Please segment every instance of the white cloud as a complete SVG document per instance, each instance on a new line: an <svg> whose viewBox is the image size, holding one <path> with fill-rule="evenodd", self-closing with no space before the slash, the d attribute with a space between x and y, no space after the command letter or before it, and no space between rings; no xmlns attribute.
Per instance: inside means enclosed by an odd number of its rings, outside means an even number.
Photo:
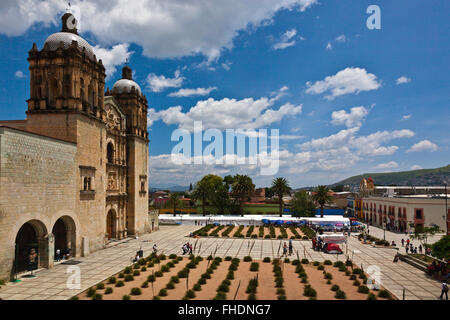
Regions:
<svg viewBox="0 0 450 320"><path fill-rule="evenodd" d="M117 70L116 66L123 65L127 61L134 52L128 52L129 44L119 44L114 46L110 49L102 48L98 45L93 48L97 59L101 59L104 66L105 66L107 77L112 76Z"/></svg>
<svg viewBox="0 0 450 320"><path fill-rule="evenodd" d="M411 118L411 114L407 114L409 115L404 115L401 119L401 121L403 121L407 120Z"/></svg>
<svg viewBox="0 0 450 320"><path fill-rule="evenodd" d="M396 168L398 167L398 163L394 161L391 161L387 163L382 163L376 166L376 168L381 169L385 169Z"/></svg>
<svg viewBox="0 0 450 320"><path fill-rule="evenodd" d="M147 81L148 87L152 92L160 92L168 88L176 88L181 87L182 84L185 78L181 76L180 72L177 70L174 75L174 78L167 78L163 75L159 76L153 73L149 74L146 81Z"/></svg>
<svg viewBox="0 0 450 320"><path fill-rule="evenodd" d="M412 167L411 165L411 170L418 170L422 169L422 166L418 165L413 165Z"/></svg>
<svg viewBox="0 0 450 320"><path fill-rule="evenodd" d="M294 29L288 30L283 34L278 42L273 45L273 49L276 50L284 49L288 47L294 46L296 44L296 40L293 38L297 35L297 31L294 27ZM300 36L299 37L300 40L304 40L304 38Z"/></svg>
<svg viewBox="0 0 450 320"><path fill-rule="evenodd" d="M409 149L408 148L407 152L421 152L428 151L433 152L437 151L438 147L437 145L428 140L423 140L415 144Z"/></svg>
<svg viewBox="0 0 450 320"><path fill-rule="evenodd" d="M216 100L212 98L198 102L186 112L183 112L181 106L175 106L158 112L153 115L154 119L161 119L166 125L176 125L181 128L193 131L194 121L201 121L204 129L212 128L221 130L229 128L232 129L250 129L263 128L273 123L277 123L287 116L293 116L302 112L302 105L293 105L287 102L277 109L269 108L274 106L277 97L273 98L262 97L258 99L248 98L240 100L225 98L220 100Z"/></svg>
<svg viewBox="0 0 450 320"><path fill-rule="evenodd" d="M206 88L186 89L181 89L175 92L170 93L169 96L174 97L182 97L201 96L205 96L209 95L212 91L217 90L217 87L208 87L210 88Z"/></svg>
<svg viewBox="0 0 450 320"><path fill-rule="evenodd" d="M332 76L328 76L323 80L317 81L313 84L310 82L306 82L307 88L306 92L312 94L320 94L328 91L332 91L330 95L324 97L331 100L338 96L349 94L357 94L362 91L377 90L381 85L381 83L377 81L377 77L373 73L368 73L365 69L361 68L349 67L338 72Z"/></svg>
<svg viewBox="0 0 450 320"><path fill-rule="evenodd" d="M331 50L332 48L332 44L329 42L328 41L326 48L327 50Z"/></svg>
<svg viewBox="0 0 450 320"><path fill-rule="evenodd" d="M25 78L25 77L24 73L20 70L19 70L15 72L15 77L20 78Z"/></svg>
<svg viewBox="0 0 450 320"><path fill-rule="evenodd" d="M231 68L231 64L233 64L229 61L225 61L227 62L222 63L222 66L224 70L229 71Z"/></svg>
<svg viewBox="0 0 450 320"><path fill-rule="evenodd" d="M312 150L317 149L321 150L334 149L338 147L338 146L342 146L347 145L351 138L359 131L359 127L355 127L353 128L339 131L338 133L325 137L314 139L299 146L304 150Z"/></svg>
<svg viewBox="0 0 450 320"><path fill-rule="evenodd" d="M335 38L337 39L334 39L338 42L346 42L346 40L347 40L345 35L343 34L341 35Z"/></svg>
<svg viewBox="0 0 450 320"><path fill-rule="evenodd" d="M368 114L368 110L363 106L358 106L360 107L355 107L351 108L350 112L348 114L347 111L343 110L336 111L332 113L332 119L331 123L335 125L341 125L345 124L348 128L355 127L355 126L359 127L362 125L362 121L366 116Z"/></svg>
<svg viewBox="0 0 450 320"><path fill-rule="evenodd" d="M399 77L396 81L397 86L398 85L401 84L405 84L410 82L411 80L412 79L405 76L403 76Z"/></svg>
<svg viewBox="0 0 450 320"><path fill-rule="evenodd" d="M387 131L379 131L374 133L367 136L356 137L352 137L349 143L358 149L359 154L366 155L380 156L383 155L391 155L398 150L398 146L382 146L380 145L391 140L402 138L410 138L415 135L413 131L406 129L401 130Z"/></svg>
<svg viewBox="0 0 450 320"><path fill-rule="evenodd" d="M103 47L121 43L129 43L133 42L143 47L143 54L149 57L164 58L171 58L197 54L203 54L209 61L217 59L224 48L229 49L233 47L233 38L237 35L238 31L267 24L279 10L283 9L304 11L319 1L317 0L210 0L206 2L202 0L183 1L179 0L149 0L133 1L117 0L113 1L101 0L93 0L79 1L74 0L72 4L79 7L81 12L80 27L81 32L91 32L100 42ZM55 0L17 0L0 1L0 32L9 36L17 36L22 34L35 23L56 24L59 19L57 15L61 13L67 5L65 1Z"/></svg>

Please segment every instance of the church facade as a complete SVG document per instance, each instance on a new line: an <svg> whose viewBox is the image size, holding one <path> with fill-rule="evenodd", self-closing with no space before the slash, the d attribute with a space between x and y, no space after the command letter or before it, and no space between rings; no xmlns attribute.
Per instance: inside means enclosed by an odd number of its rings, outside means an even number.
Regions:
<svg viewBox="0 0 450 320"><path fill-rule="evenodd" d="M40 51L35 43L29 52L30 90L26 120L0 121L0 279L8 279L14 274L29 269L30 250L38 253L38 267L53 267L55 251L70 252L71 257L84 256L103 248L110 239L120 239L149 232L158 228L157 219L149 218L148 205L148 163L147 100L137 83L132 80L132 69L125 65L122 71L122 78L116 82L111 90L105 90L105 69L101 61L97 59L90 44L78 35L74 18L69 12L62 17L62 30L48 37Z"/></svg>

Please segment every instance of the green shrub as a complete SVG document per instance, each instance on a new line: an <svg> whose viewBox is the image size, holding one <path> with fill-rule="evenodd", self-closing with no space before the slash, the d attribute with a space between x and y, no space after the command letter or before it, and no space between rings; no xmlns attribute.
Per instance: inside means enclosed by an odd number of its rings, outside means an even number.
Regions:
<svg viewBox="0 0 450 320"><path fill-rule="evenodd" d="M202 287L201 289L201 285L202 284L198 283L194 285L193 288L194 291L201 291ZM202 280L201 278L200 280Z"/></svg>
<svg viewBox="0 0 450 320"><path fill-rule="evenodd" d="M232 257L231 256L227 256L226 258L225 256L225 261L231 261L232 259Z"/></svg>
<svg viewBox="0 0 450 320"><path fill-rule="evenodd" d="M257 300L255 293L250 293L248 296L248 300ZM266 237L268 236L267 234Z"/></svg>
<svg viewBox="0 0 450 320"><path fill-rule="evenodd" d="M154 267L154 263L153 262L149 262L147 265L147 267L151 268Z"/></svg>
<svg viewBox="0 0 450 320"><path fill-rule="evenodd" d="M343 272L347 271L347 268L345 266L341 266L337 269L341 272Z"/></svg>
<svg viewBox="0 0 450 320"><path fill-rule="evenodd" d="M158 256L159 260L163 261L161 260L166 260L167 259L165 255L163 254L162 253L159 257Z"/></svg>
<svg viewBox="0 0 450 320"><path fill-rule="evenodd" d="M211 275L209 273L205 273L201 275L201 278L207 279L211 279Z"/></svg>
<svg viewBox="0 0 450 320"><path fill-rule="evenodd" d="M284 295L279 295L278 298L278 300L286 300L286 296Z"/></svg>
<svg viewBox="0 0 450 320"><path fill-rule="evenodd" d="M92 287L88 289L87 294L88 297L92 297L96 292L96 289Z"/></svg>
<svg viewBox="0 0 450 320"><path fill-rule="evenodd" d="M338 291L340 289L338 285L337 286L336 284L332 286L331 289L333 291Z"/></svg>
<svg viewBox="0 0 450 320"><path fill-rule="evenodd" d="M159 296L155 296L154 295L153 300L160 300L160 297Z"/></svg>
<svg viewBox="0 0 450 320"><path fill-rule="evenodd" d="M392 299L392 297L389 291L382 289L384 290L380 290L378 293L378 297L382 298L391 299Z"/></svg>
<svg viewBox="0 0 450 320"><path fill-rule="evenodd" d="M158 295L161 296L167 296L167 289L164 288L160 290Z"/></svg>
<svg viewBox="0 0 450 320"><path fill-rule="evenodd" d="M139 276L140 275L140 271L138 270L134 270L133 275L134 276Z"/></svg>
<svg viewBox="0 0 450 320"><path fill-rule="evenodd" d="M324 263L324 265L332 265L332 261L330 260L325 260Z"/></svg>
<svg viewBox="0 0 450 320"><path fill-rule="evenodd" d="M96 288L98 289L96 290L101 290L105 288L105 287L104 283L99 283L100 284L97 284Z"/></svg>
<svg viewBox="0 0 450 320"><path fill-rule="evenodd" d="M348 276L352 273L348 270L346 270L345 273L346 276Z"/></svg>
<svg viewBox="0 0 450 320"><path fill-rule="evenodd" d="M132 272L132 268L131 267L127 267L124 269L124 273L126 274L130 274Z"/></svg>
<svg viewBox="0 0 450 320"><path fill-rule="evenodd" d="M113 291L114 290L110 287L107 287L105 291L105 294L111 294Z"/></svg>
<svg viewBox="0 0 450 320"><path fill-rule="evenodd" d="M351 260L346 260L345 264L346 266L350 266L350 268L353 264Z"/></svg>
<svg viewBox="0 0 450 320"><path fill-rule="evenodd" d="M147 271L147 269L144 265L141 269L141 272L143 272Z"/></svg>
<svg viewBox="0 0 450 320"><path fill-rule="evenodd" d="M131 296L129 295L124 295L122 298L122 300L131 300Z"/></svg>
<svg viewBox="0 0 450 320"><path fill-rule="evenodd" d="M301 261L302 264L308 264L309 262L309 260L305 258L304 257Z"/></svg>
<svg viewBox="0 0 450 320"><path fill-rule="evenodd" d="M249 256L245 256L243 259L244 262L248 262L252 261L252 258Z"/></svg>
<svg viewBox="0 0 450 320"><path fill-rule="evenodd" d="M229 292L229 286L225 284L221 284L221 286L220 284L217 290L219 292Z"/></svg>
<svg viewBox="0 0 450 320"><path fill-rule="evenodd" d="M139 269L140 269L140 265L136 263L136 264L133 265L133 269L136 269L134 270Z"/></svg>
<svg viewBox="0 0 450 320"><path fill-rule="evenodd" d="M289 263L290 261L290 259L289 258L285 258L284 261L284 263Z"/></svg>
<svg viewBox="0 0 450 320"><path fill-rule="evenodd" d="M172 276L170 281L175 283L179 283L180 281L179 282L179 277L177 276Z"/></svg>
<svg viewBox="0 0 450 320"><path fill-rule="evenodd" d="M124 286L124 282L122 281L117 281L115 285L115 287L123 287Z"/></svg>
<svg viewBox="0 0 450 320"><path fill-rule="evenodd" d="M177 255L175 254L170 254L169 257L169 259L176 259L177 257Z"/></svg>
<svg viewBox="0 0 450 320"><path fill-rule="evenodd" d="M169 290L174 289L175 286L173 282L169 281L166 286L166 290L167 289Z"/></svg>
<svg viewBox="0 0 450 320"><path fill-rule="evenodd" d="M317 295L317 294L316 290L311 287L311 285L305 285L304 292L304 296L311 297L316 297Z"/></svg>
<svg viewBox="0 0 450 320"><path fill-rule="evenodd" d="M111 284L115 284L116 282L116 278L115 277L111 277L108 279L108 283Z"/></svg>
<svg viewBox="0 0 450 320"><path fill-rule="evenodd" d="M268 234L264 236L265 239L269 239L272 237Z"/></svg>
<svg viewBox="0 0 450 320"><path fill-rule="evenodd" d="M131 289L131 295L140 295L142 294L142 290L139 288L135 287Z"/></svg>
<svg viewBox="0 0 450 320"><path fill-rule="evenodd" d="M255 272L259 271L259 263L255 262L252 262L250 267L250 271Z"/></svg>
<svg viewBox="0 0 450 320"><path fill-rule="evenodd" d="M166 265L164 265L162 266L160 271L164 273L170 271L170 268Z"/></svg>
<svg viewBox="0 0 450 320"><path fill-rule="evenodd" d="M153 274L157 277L162 277L163 276L163 272L162 271L158 271Z"/></svg>
<svg viewBox="0 0 450 320"><path fill-rule="evenodd" d="M141 288L147 288L148 286L148 281L144 281L141 285Z"/></svg>
<svg viewBox="0 0 450 320"><path fill-rule="evenodd" d="M356 275L357 274L361 274L364 272L359 268L354 268L352 273Z"/></svg>
<svg viewBox="0 0 450 320"><path fill-rule="evenodd" d="M320 270L324 270L324 265L319 265L317 269Z"/></svg>
<svg viewBox="0 0 450 320"><path fill-rule="evenodd" d="M201 278L198 280L198 284L201 285L207 284L206 283L206 279L205 278ZM195 291L195 286L194 289ZM198 291L197 289L196 291Z"/></svg>
<svg viewBox="0 0 450 320"><path fill-rule="evenodd" d="M229 271L226 278L228 280L233 280L234 278L234 273L233 271Z"/></svg>
<svg viewBox="0 0 450 320"><path fill-rule="evenodd" d="M350 275L350 280L356 280L356 275Z"/></svg>
<svg viewBox="0 0 450 320"><path fill-rule="evenodd" d="M188 290L185 295L185 299L186 298L190 299L195 298L195 292L192 290Z"/></svg>
<svg viewBox="0 0 450 320"><path fill-rule="evenodd" d="M133 275L129 274L126 275L124 280L127 282L133 281L134 279Z"/></svg>
<svg viewBox="0 0 450 320"><path fill-rule="evenodd" d="M285 295L285 289L281 288L278 288L276 292L277 295Z"/></svg>
<svg viewBox="0 0 450 320"><path fill-rule="evenodd" d="M215 297L214 300L225 300L227 299L226 294L227 293L222 292L218 292Z"/></svg>
<svg viewBox="0 0 450 320"><path fill-rule="evenodd" d="M313 264L315 266L319 266L320 264L320 262L316 261L314 261Z"/></svg>
<svg viewBox="0 0 450 320"><path fill-rule="evenodd" d="M368 294L367 300L377 300L376 296L372 293L370 291Z"/></svg>
<svg viewBox="0 0 450 320"><path fill-rule="evenodd" d="M331 273L325 273L324 278L329 280L333 279L333 277Z"/></svg>
<svg viewBox="0 0 450 320"><path fill-rule="evenodd" d="M354 286L360 287L358 286L360 286L360 282L358 280L354 280L353 285Z"/></svg>
<svg viewBox="0 0 450 320"><path fill-rule="evenodd" d="M264 263L270 263L271 259L270 257L265 257L263 260Z"/></svg>
<svg viewBox="0 0 450 320"><path fill-rule="evenodd" d="M102 296L103 298L102 294L96 293L92 296L92 300L102 300Z"/></svg>
<svg viewBox="0 0 450 320"><path fill-rule="evenodd" d="M147 281L150 282L155 282L156 278L155 275L150 275L147 277Z"/></svg>
<svg viewBox="0 0 450 320"><path fill-rule="evenodd" d="M362 285L358 287L358 292L361 293L368 294L369 292L369 288L367 286L363 285Z"/></svg>
<svg viewBox="0 0 450 320"><path fill-rule="evenodd" d="M341 291L342 290L337 290L335 296L336 299L346 299L346 295L345 292Z"/></svg>
<svg viewBox="0 0 450 320"><path fill-rule="evenodd" d="M328 281L325 283L330 284L332 283L331 280L326 280Z"/></svg>
<svg viewBox="0 0 450 320"><path fill-rule="evenodd" d="M292 262L292 265L297 266L300 264L300 260L296 259L295 258Z"/></svg>
<svg viewBox="0 0 450 320"><path fill-rule="evenodd" d="M237 265L233 264L232 263L229 267L229 270L234 271L236 271L238 269Z"/></svg>

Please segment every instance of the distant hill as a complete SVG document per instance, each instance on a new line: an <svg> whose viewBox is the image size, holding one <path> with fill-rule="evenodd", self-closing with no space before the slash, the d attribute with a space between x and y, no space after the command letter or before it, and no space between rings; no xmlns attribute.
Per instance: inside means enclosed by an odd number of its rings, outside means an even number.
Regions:
<svg viewBox="0 0 450 320"><path fill-rule="evenodd" d="M189 190L189 186L185 186L171 185L173 186L167 185L160 185L158 186L149 186L150 193L151 192L153 192L161 190L167 190L173 192L185 192Z"/></svg>
<svg viewBox="0 0 450 320"><path fill-rule="evenodd" d="M424 169L408 171L384 173L368 173L351 177L333 184L329 187L333 187L337 185L349 185L353 187L359 186L360 181L363 177L368 178L369 176L373 178L375 185L382 185L387 186L391 185L406 186L414 185L421 186L443 185L445 181L450 182L450 164L444 167L433 169Z"/></svg>

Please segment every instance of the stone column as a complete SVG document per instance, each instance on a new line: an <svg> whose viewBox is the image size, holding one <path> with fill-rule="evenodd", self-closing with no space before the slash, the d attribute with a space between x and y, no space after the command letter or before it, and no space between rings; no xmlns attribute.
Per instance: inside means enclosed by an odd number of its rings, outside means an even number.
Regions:
<svg viewBox="0 0 450 320"><path fill-rule="evenodd" d="M54 265L54 236L51 232L48 235L38 238L39 250L39 261L38 265L41 267L48 268L52 268Z"/></svg>

